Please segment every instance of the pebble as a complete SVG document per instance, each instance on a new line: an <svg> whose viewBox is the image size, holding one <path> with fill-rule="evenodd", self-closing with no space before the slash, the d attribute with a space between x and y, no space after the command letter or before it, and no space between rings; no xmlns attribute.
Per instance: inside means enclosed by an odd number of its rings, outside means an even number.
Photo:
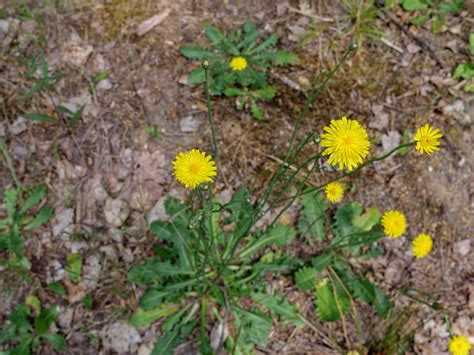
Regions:
<svg viewBox="0 0 474 355"><path fill-rule="evenodd" d="M199 123L195 117L191 115L190 115L181 119L180 124L180 128L183 133L192 133L197 131L199 127Z"/></svg>
<svg viewBox="0 0 474 355"><path fill-rule="evenodd" d="M456 252L457 253L462 256L466 256L470 253L471 241L470 239L466 239L455 243L455 248L454 248Z"/></svg>
<svg viewBox="0 0 474 355"><path fill-rule="evenodd" d="M106 351L112 351L120 353L135 353L137 346L142 340L140 335L136 329L130 326L125 323L120 322L116 322L106 327L100 332L100 337L102 341L102 345Z"/></svg>

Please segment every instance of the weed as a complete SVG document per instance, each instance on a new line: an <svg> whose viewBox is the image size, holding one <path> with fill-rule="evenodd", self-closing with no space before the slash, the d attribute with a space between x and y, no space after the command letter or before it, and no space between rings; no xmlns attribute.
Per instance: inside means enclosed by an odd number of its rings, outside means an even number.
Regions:
<svg viewBox="0 0 474 355"><path fill-rule="evenodd" d="M183 47L180 51L183 56L192 60L200 61L204 60L203 65L207 67L198 67L189 74L188 83L192 85L203 83L206 79L205 74L207 69L212 68L209 72L211 76L210 91L212 95L232 97L238 97L236 105L238 109L249 108L253 116L258 119L263 119L263 113L258 105L258 101L269 101L276 95L276 88L268 85L266 72L272 68L272 64L282 66L296 63L297 58L295 54L273 49L278 41L278 35L275 33L259 41L260 32L252 22L247 21L241 28L234 31L229 30L225 36L217 27L209 25L205 30L206 35L213 49L193 45Z"/></svg>
<svg viewBox="0 0 474 355"><path fill-rule="evenodd" d="M58 309L55 305L46 309L42 309L40 300L35 296L28 296L23 304L19 304L11 314L9 318L9 322L0 326L0 344L5 344L9 345L8 354L29 354L32 352L36 353L40 348L43 343L51 344L56 352L63 349L65 341L63 336L55 332L50 331L50 328L56 319L58 314Z"/></svg>
<svg viewBox="0 0 474 355"><path fill-rule="evenodd" d="M411 19L410 22L415 25L423 25L431 20L432 26L433 33L439 33L442 29L446 22L446 16L451 13L456 13L460 11L464 4L465 0L457 0L450 2L439 0L399 0L399 2L405 11L413 12L417 11L423 13Z"/></svg>

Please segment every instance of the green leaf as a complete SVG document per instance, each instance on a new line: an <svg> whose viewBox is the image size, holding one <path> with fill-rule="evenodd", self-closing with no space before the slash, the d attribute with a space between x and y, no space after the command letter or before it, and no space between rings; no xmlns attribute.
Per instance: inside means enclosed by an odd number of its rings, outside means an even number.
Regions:
<svg viewBox="0 0 474 355"><path fill-rule="evenodd" d="M353 280L350 284L353 290L354 296L358 298L367 303L371 304L375 299L375 288L373 284L368 280L365 278L360 278L362 279L357 279Z"/></svg>
<svg viewBox="0 0 474 355"><path fill-rule="evenodd" d="M44 188L35 188L29 195L27 199L23 205L20 211L20 214L23 214L30 210L33 207L39 203L43 198L46 192Z"/></svg>
<svg viewBox="0 0 474 355"><path fill-rule="evenodd" d="M19 116L21 117L32 120L43 122L55 121L57 120L53 117L46 115L37 113L34 113L30 114L23 114Z"/></svg>
<svg viewBox="0 0 474 355"><path fill-rule="evenodd" d="M370 231L374 226L378 224L380 219L380 215L378 209L376 208L368 208L365 213L362 214L358 216L355 216L353 220L353 225L361 231Z"/></svg>
<svg viewBox="0 0 474 355"><path fill-rule="evenodd" d="M53 214L53 210L49 206L45 205L41 209L32 221L23 228L27 231L29 231L42 225L48 222L51 218Z"/></svg>
<svg viewBox="0 0 474 355"><path fill-rule="evenodd" d="M195 231L188 228L188 226L190 219L188 208L176 199L170 199L165 202L165 208L171 217L171 221L168 222L158 221L151 223L150 228L153 233L159 238L173 243L179 255L179 265L182 272L190 272L193 270L194 260L194 252L192 252L188 242L193 240L195 236Z"/></svg>
<svg viewBox="0 0 474 355"><path fill-rule="evenodd" d="M273 59L276 65L284 66L285 65L291 65L297 62L298 58L297 54L287 52L282 50L277 50L279 51L274 52L274 57Z"/></svg>
<svg viewBox="0 0 474 355"><path fill-rule="evenodd" d="M164 333L162 336L157 337L153 350L151 354L154 355L173 355L173 349L179 341L180 328L179 326L172 330L172 331Z"/></svg>
<svg viewBox="0 0 474 355"><path fill-rule="evenodd" d="M349 298L337 283L336 286L336 295L334 292L333 287L331 281L325 280L322 285L317 285L314 293L315 299L316 312L320 319L324 321L330 322L339 320L342 312L343 315L348 311L350 302ZM337 304L336 301L336 296L337 298Z"/></svg>
<svg viewBox="0 0 474 355"><path fill-rule="evenodd" d="M186 46L181 48L180 51L181 54L186 57L193 60L202 60L207 59L213 56L213 52L209 50L198 46L189 45L191 46Z"/></svg>
<svg viewBox="0 0 474 355"><path fill-rule="evenodd" d="M254 292L250 295L254 300L262 305L266 308L273 314L279 316L280 321L292 326L304 326L305 324L298 312L296 306L288 304L288 300L283 297L273 296L267 293L258 292Z"/></svg>
<svg viewBox="0 0 474 355"><path fill-rule="evenodd" d="M326 211L328 208L324 196L320 193L311 193L303 196L300 202L302 206L298 223L298 231L303 236L308 234L324 241L326 234L325 226L326 224Z"/></svg>
<svg viewBox="0 0 474 355"><path fill-rule="evenodd" d="M155 321L160 318L167 317L172 314L179 310L179 306L172 304L164 304L159 307L147 311L143 310L139 310L132 315L128 322L131 326L139 328L144 327L149 325Z"/></svg>
<svg viewBox="0 0 474 355"><path fill-rule="evenodd" d="M333 259L333 255L331 254L321 254L311 260L313 266L316 270L317 272L321 272L325 270L327 266L331 263Z"/></svg>
<svg viewBox="0 0 474 355"><path fill-rule="evenodd" d="M65 269L69 277L72 282L79 282L81 278L81 275L83 263L81 255L78 253L73 253L67 256L67 263Z"/></svg>
<svg viewBox="0 0 474 355"><path fill-rule="evenodd" d="M72 116L69 120L68 123L68 127L73 128L75 127L80 120L82 116L82 114L84 110L86 105L84 103L82 106L78 108L76 112L74 112Z"/></svg>
<svg viewBox="0 0 474 355"><path fill-rule="evenodd" d="M65 289L63 285L58 281L57 281L49 284L48 285L48 289L54 293L61 296L65 295Z"/></svg>
<svg viewBox="0 0 474 355"><path fill-rule="evenodd" d="M58 310L56 305L55 305L40 313L40 314L35 320L35 327L37 332L41 335L45 334L48 330L52 323L55 321L58 314Z"/></svg>
<svg viewBox="0 0 474 355"><path fill-rule="evenodd" d="M263 118L263 113L259 107L256 103L252 103L250 106L250 110L253 117L259 120Z"/></svg>
<svg viewBox="0 0 474 355"><path fill-rule="evenodd" d="M265 88L251 92L252 97L255 99L261 99L267 101L271 100L276 94L276 88L273 86L267 86Z"/></svg>
<svg viewBox="0 0 474 355"><path fill-rule="evenodd" d="M237 343L247 349L253 349L255 345L262 347L266 346L268 342L268 337L272 322L271 318L267 316L257 309L253 309L252 311L247 311L237 308L233 308L232 313L235 318L235 325L238 330L238 336Z"/></svg>
<svg viewBox="0 0 474 355"><path fill-rule="evenodd" d="M65 340L63 336L59 334L55 333L51 333L53 334L48 334L44 336L45 339L51 344L52 344L55 351L60 352L63 350L65 344Z"/></svg>
<svg viewBox="0 0 474 355"><path fill-rule="evenodd" d="M22 340L20 344L14 347L13 349L9 350L8 355L29 355L31 352L30 347L33 340L33 338L31 337L27 337Z"/></svg>
<svg viewBox="0 0 474 355"><path fill-rule="evenodd" d="M188 84L191 85L197 85L201 83L205 82L205 70L201 67L197 67L189 74L188 79Z"/></svg>
<svg viewBox="0 0 474 355"><path fill-rule="evenodd" d="M34 310L36 315L39 315L41 312L41 302L38 297L33 295L28 295L25 300L25 304L29 306Z"/></svg>
<svg viewBox="0 0 474 355"><path fill-rule="evenodd" d="M18 190L16 189L6 189L4 192L3 202L8 215L12 219L14 215L16 210L16 206L18 201Z"/></svg>
<svg viewBox="0 0 474 355"><path fill-rule="evenodd" d="M469 36L469 50L471 55L474 55L474 33L471 33Z"/></svg>
<svg viewBox="0 0 474 355"><path fill-rule="evenodd" d="M92 309L93 307L93 299L91 294L87 294L81 301L85 308L88 309Z"/></svg>
<svg viewBox="0 0 474 355"><path fill-rule="evenodd" d="M172 294L172 292L153 289L148 289L143 295L140 299L139 306L145 310L150 310L157 307L161 305L164 299L168 296Z"/></svg>
<svg viewBox="0 0 474 355"><path fill-rule="evenodd" d="M238 88L226 88L224 92L224 95L228 97L230 97L243 96L247 94L247 92Z"/></svg>
<svg viewBox="0 0 474 355"><path fill-rule="evenodd" d="M443 2L442 1L439 5L439 9L446 12L457 12L462 9L462 8L464 5L464 0L457 0L451 3Z"/></svg>
<svg viewBox="0 0 474 355"><path fill-rule="evenodd" d="M303 291L307 291L314 288L315 287L317 282L316 277L318 273L318 271L314 268L303 267L295 273L295 282L298 288Z"/></svg>
<svg viewBox="0 0 474 355"><path fill-rule="evenodd" d="M248 54L252 54L257 53L264 51L264 50L274 46L278 41L278 35L275 33L274 33L266 39L256 47L248 52Z"/></svg>
<svg viewBox="0 0 474 355"><path fill-rule="evenodd" d="M453 75L453 78L457 79L461 78L465 79L469 79L474 77L474 63L466 63L464 64L459 64L456 68Z"/></svg>
<svg viewBox="0 0 474 355"><path fill-rule="evenodd" d="M256 45L256 41L260 33L255 25L255 24L250 21L246 21L243 26L243 30L245 34L243 41L239 44L239 48L247 47L246 53L249 49L250 49L254 47Z"/></svg>
<svg viewBox="0 0 474 355"><path fill-rule="evenodd" d="M376 309L377 314L381 317L386 318L389 316L393 307L393 304L388 296L380 289L376 286L374 286L375 292L375 296L374 305Z"/></svg>
<svg viewBox="0 0 474 355"><path fill-rule="evenodd" d="M411 23L418 26L424 25L430 18L430 13L428 13L423 15L417 16L411 19L410 22Z"/></svg>
<svg viewBox="0 0 474 355"><path fill-rule="evenodd" d="M294 228L282 224L278 224L274 227L268 228L264 235L254 240L238 254L243 258L250 256L258 251L263 248L271 245L276 244L281 248L287 243L291 242L296 234Z"/></svg>
<svg viewBox="0 0 474 355"><path fill-rule="evenodd" d="M414 11L427 8L429 6L422 0L403 0L400 2L405 11Z"/></svg>
<svg viewBox="0 0 474 355"><path fill-rule="evenodd" d="M464 85L464 91L468 93L474 93L474 79L472 79Z"/></svg>
<svg viewBox="0 0 474 355"><path fill-rule="evenodd" d="M220 30L216 27L211 25L207 25L205 29L205 33L208 38L210 43L214 45L218 45L224 38L224 36Z"/></svg>
<svg viewBox="0 0 474 355"><path fill-rule="evenodd" d="M335 214L336 226L339 236L347 236L358 231L354 228L353 221L355 217L360 215L362 211L362 206L357 203L351 203L342 205L338 208Z"/></svg>

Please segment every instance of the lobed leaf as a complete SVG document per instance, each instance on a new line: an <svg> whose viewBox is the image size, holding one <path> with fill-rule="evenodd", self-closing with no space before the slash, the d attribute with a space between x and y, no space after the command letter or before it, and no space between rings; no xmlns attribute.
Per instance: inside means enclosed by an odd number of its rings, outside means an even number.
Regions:
<svg viewBox="0 0 474 355"><path fill-rule="evenodd" d="M316 277L318 273L318 271L314 268L303 267L295 273L295 281L296 285L299 289L303 291L307 291L314 288L315 287L317 282Z"/></svg>
<svg viewBox="0 0 474 355"><path fill-rule="evenodd" d="M202 60L207 59L213 56L213 52L205 48L199 46L189 45L191 46L186 46L181 48L180 51L181 54L186 57L193 60Z"/></svg>

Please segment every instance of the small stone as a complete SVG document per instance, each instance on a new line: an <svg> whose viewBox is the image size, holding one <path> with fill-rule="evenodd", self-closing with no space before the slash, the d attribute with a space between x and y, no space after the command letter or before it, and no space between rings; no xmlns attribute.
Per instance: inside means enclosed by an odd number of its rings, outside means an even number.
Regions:
<svg viewBox="0 0 474 355"><path fill-rule="evenodd" d="M73 225L74 211L71 207L70 209L57 210L53 223L52 232L54 237L58 237L67 232L73 232Z"/></svg>
<svg viewBox="0 0 474 355"><path fill-rule="evenodd" d="M384 107L381 105L373 105L371 109L373 113L374 116L370 118L369 127L372 128L380 130L384 129L388 124L389 120L389 114L385 112L384 111Z"/></svg>
<svg viewBox="0 0 474 355"><path fill-rule="evenodd" d="M170 9L166 9L158 14L147 19L140 24L138 28L137 33L138 36L142 36L164 21L169 15L171 11Z"/></svg>
<svg viewBox="0 0 474 355"><path fill-rule="evenodd" d="M97 90L100 91L106 91L112 89L112 83L107 79L103 79L105 80L101 80L96 86Z"/></svg>
<svg viewBox="0 0 474 355"><path fill-rule="evenodd" d="M136 345L140 343L142 339L140 335L136 329L130 326L125 323L120 322L116 322L111 325L105 327L100 333L100 337L102 341L102 346L107 350L111 350L120 353L134 353L136 350Z"/></svg>
<svg viewBox="0 0 474 355"><path fill-rule="evenodd" d="M390 151L392 150L399 145L401 140L401 135L397 132L399 131L391 131L386 134L382 135L382 144L383 150L385 153Z"/></svg>
<svg viewBox="0 0 474 355"><path fill-rule="evenodd" d="M26 119L22 117L18 117L13 123L10 128L10 130L13 135L17 135L27 130L28 125L27 122L28 122L27 119Z"/></svg>
<svg viewBox="0 0 474 355"><path fill-rule="evenodd" d="M192 133L197 131L199 127L199 123L196 118L190 115L185 117L181 119L180 124L180 128L183 133Z"/></svg>
<svg viewBox="0 0 474 355"><path fill-rule="evenodd" d="M71 327L72 322L73 318L74 310L73 308L68 308L64 309L60 309L58 314L57 321L58 326L64 330L68 331Z"/></svg>
<svg viewBox="0 0 474 355"><path fill-rule="evenodd" d="M149 212L147 216L147 221L149 225L153 222L157 220L167 220L168 216L166 212L164 204L167 198L167 196L161 197L158 201Z"/></svg>
<svg viewBox="0 0 474 355"><path fill-rule="evenodd" d="M101 271L101 266L99 257L96 255L91 255L86 259L85 264L83 270L83 284L89 289L94 288L97 286Z"/></svg>
<svg viewBox="0 0 474 355"><path fill-rule="evenodd" d="M466 256L470 253L471 241L470 239L466 239L455 243L455 244L454 248L457 253L462 256Z"/></svg>
<svg viewBox="0 0 474 355"><path fill-rule="evenodd" d="M117 228L111 228L110 230L109 228L108 234L112 240L113 240L118 243L123 243L123 234L121 230Z"/></svg>
<svg viewBox="0 0 474 355"><path fill-rule="evenodd" d="M104 208L104 215L107 223L114 227L120 227L124 223L128 216L130 212L128 205L126 202L119 198L115 199L107 198Z"/></svg>
<svg viewBox="0 0 474 355"><path fill-rule="evenodd" d="M403 274L403 262L397 259L395 259L389 263L385 271L385 281L390 284L397 284L401 281Z"/></svg>
<svg viewBox="0 0 474 355"><path fill-rule="evenodd" d="M113 246L109 245L105 245L105 246L100 247L100 251L106 255L109 259L116 259L117 257L116 251L115 250Z"/></svg>
<svg viewBox="0 0 474 355"><path fill-rule="evenodd" d="M8 32L10 26L10 22L11 21L7 20L0 19L0 30L6 33Z"/></svg>
<svg viewBox="0 0 474 355"><path fill-rule="evenodd" d="M407 45L407 50L410 54L414 54L418 53L421 49L421 47L415 44L411 43Z"/></svg>
<svg viewBox="0 0 474 355"><path fill-rule="evenodd" d="M130 248L124 248L120 254L121 255L123 260L127 263L132 263L134 260L134 256Z"/></svg>

